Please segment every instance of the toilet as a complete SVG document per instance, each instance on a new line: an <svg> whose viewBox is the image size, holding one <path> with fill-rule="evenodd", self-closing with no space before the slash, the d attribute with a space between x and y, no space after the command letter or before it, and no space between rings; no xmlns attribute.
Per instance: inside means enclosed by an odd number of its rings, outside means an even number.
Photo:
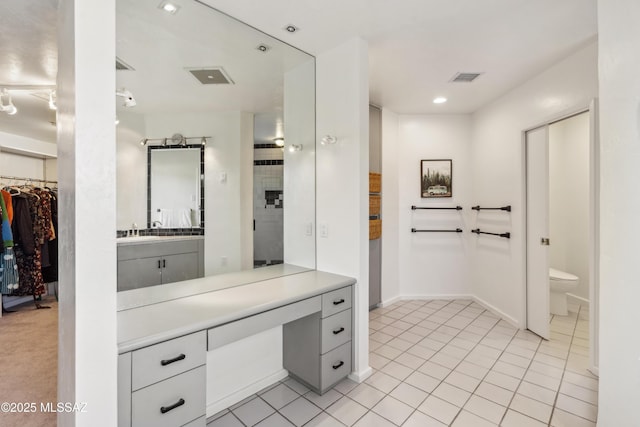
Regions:
<svg viewBox="0 0 640 427"><path fill-rule="evenodd" d="M550 268L549 271L550 297L550 313L554 315L568 316L567 301L567 297L566 293L576 290L579 282L579 278L572 274L552 268Z"/></svg>

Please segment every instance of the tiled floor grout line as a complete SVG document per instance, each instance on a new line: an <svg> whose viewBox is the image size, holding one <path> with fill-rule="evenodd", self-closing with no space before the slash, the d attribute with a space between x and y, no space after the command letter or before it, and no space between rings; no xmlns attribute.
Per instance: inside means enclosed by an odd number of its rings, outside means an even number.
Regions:
<svg viewBox="0 0 640 427"><path fill-rule="evenodd" d="M506 410L498 425L502 425L507 414L509 410L515 411L515 409L510 409L513 400L516 396L521 385L524 380L524 378L532 365L539 348L540 348L542 341L542 337L539 341L533 356L531 358L523 376L519 380L518 384L513 393L513 395L510 400ZM528 417L534 419L526 414L521 414Z"/></svg>
<svg viewBox="0 0 640 427"><path fill-rule="evenodd" d="M411 417L415 412L420 412L418 409L419 406L422 405L427 398L432 395L432 392L429 392L427 396L420 402L409 415L407 419ZM434 392L442 383L446 382L444 381L448 376L449 374L455 370L455 366L447 376L446 376L441 380L440 381L437 386L433 388ZM474 317L473 320L474 321L479 318L483 314L489 310L484 309L484 310ZM468 351L467 355L480 344L481 339L472 349ZM455 314L450 317L447 321L451 319L465 309L462 309ZM493 326L491 329L487 330L486 334L482 337L482 338L486 337L493 328ZM433 332L437 331L441 326L445 326L445 324L443 323L434 330ZM458 336L464 329L461 329L452 339ZM465 307L466 308L470 306L473 302L474 301L470 301ZM447 306L453 302L458 300L452 300L452 301L441 308L443 308ZM412 346L408 348L406 352L413 347L418 345L417 343ZM461 363L464 361L464 357L456 366L457 367ZM396 388L400 386L400 384L397 385L392 391L396 389ZM458 414L457 414L451 422L452 423L454 421ZM452 341L450 339L449 343L446 343L443 347L447 345ZM498 324L500 320L498 320L494 326ZM441 350L438 350L438 352L434 353L434 355L437 354ZM432 334L430 333L429 335L425 336L425 338ZM424 362L430 361L430 359L428 359ZM440 365L436 362L431 362L436 364ZM415 369L414 372L418 370L419 369ZM420 366L424 366L424 363L421 365ZM403 381L402 380L401 384L405 382ZM436 313L440 311L439 309ZM463 409L461 408L459 412ZM471 324L472 322L468 323ZM447 368L448 370L448 367L444 367ZM429 374L424 374L427 375Z"/></svg>
<svg viewBox="0 0 640 427"><path fill-rule="evenodd" d="M569 363L569 358L571 355L571 347L572 347L578 322L580 319L580 313L582 310L582 305L580 305L578 311L576 319L574 324L570 342L569 341L569 346L568 355L565 361L557 393L556 394L552 408L551 415L548 426L550 427L553 419L553 415L556 409L556 406L559 395L561 394L560 389L562 386L568 363ZM572 414L574 415L584 419L585 418L578 416L580 415ZM591 421L590 419L586 421Z"/></svg>
<svg viewBox="0 0 640 427"><path fill-rule="evenodd" d="M577 316L573 319L573 311L570 319L558 318L555 334L571 337L568 342L563 338L556 342L563 345L545 346L540 338L534 339L535 334L516 328L489 310L471 300L463 300L441 300L433 306L430 304L438 300L402 302L396 306L392 304L390 308L370 318L370 322L377 320L377 329L369 328L368 338L378 344L374 350L369 350L370 355L378 357L376 365L381 369L374 369L372 376L379 373L380 384L365 383L378 394L354 394L355 399L348 395L360 385L347 381L342 388L336 388L335 393L329 400L314 402L306 396L313 391L308 389L302 393L297 389L285 384L285 379L261 390L245 400L245 404L258 397L272 412L252 425L259 424L274 416L296 425L294 421L280 411L302 398L312 406L298 406L292 410L297 411L316 408L307 412L305 416L310 416L312 412L319 411L300 426L306 426L317 423L320 416L343 425L341 420L335 417L327 410L343 398L348 399L348 405L355 404L364 412L358 419L344 418L351 426L362 423L363 418L372 417L396 426L405 424L409 419L414 424L417 417L427 416L434 419L437 414L445 414L449 427L458 421L463 421L462 416L463 411L467 411L465 417L476 417L494 424L499 406L505 409L497 425L502 425L510 411L537 422L540 420L511 407L523 383L531 383L542 390L553 391L547 381L538 383L535 376L525 381L526 374L530 372L559 381L551 405L547 398L537 394L521 395L531 400L552 407L546 426L551 427L556 411L556 407L572 354L572 350L581 319L580 314L584 311L582 306L578 306ZM296 396L278 409L261 396L280 385L294 392ZM482 391L484 395L476 394L483 384L506 391L513 393L505 406L506 393L503 399L495 400L485 394L492 389ZM433 412L437 405L428 408L428 412L418 409L432 396L449 405L442 408L445 413ZM570 372L580 376L583 365L583 354L577 351ZM222 415L208 422L212 422L229 414L242 426L249 427L229 407ZM415 373L421 374L427 382L417 386L405 381ZM566 396L596 407L588 398L583 399L580 391L575 394L570 389ZM546 366L561 371L559 379L554 376L558 374L546 369L532 369L535 361L540 368ZM431 363L438 378L430 376L429 369L419 371L427 362ZM504 381L486 381L492 372L504 377ZM443 384L448 385L442 398L433 393ZM380 413L373 409L385 399L392 406L380 407ZM579 418L589 423L593 422L576 414L570 409L566 415ZM558 356L566 343L569 349L563 358ZM464 409L475 396L473 411ZM400 393L408 393L407 397L411 399L405 402L401 394L392 395L396 390ZM378 332L383 342L370 337ZM586 390L594 391L590 386L575 385ZM457 374L450 384L447 380L454 372ZM296 414L305 413L288 411L289 415L299 418ZM486 351L478 351L469 359L473 352L480 349L481 343ZM394 327L390 333L382 332L386 327ZM383 354L377 352L382 346L387 346ZM563 360L562 369L559 363L555 363L555 359ZM385 367L392 363L391 369L384 372ZM464 370L457 370L465 361ZM458 392L468 394L468 397L460 396ZM421 392L412 395L414 388ZM388 343L395 340L397 347ZM529 413L532 407L527 403L529 409L524 408ZM393 326L398 322L402 322L402 326ZM379 320L383 316L387 317L384 322ZM554 321L555 317L551 315L550 324ZM416 349L416 354L409 353L412 349ZM237 409L243 405L236 405L231 406ZM520 369L524 372L518 379ZM397 401L403 405L396 408ZM427 392L423 387L428 387L431 391ZM511 357L503 359L507 353ZM375 400L379 395L383 395L379 400ZM478 382L474 387L472 380ZM438 355L437 361L431 360ZM410 330L420 327L415 332ZM416 381L423 381L419 376ZM408 386L398 391L403 385ZM410 321L404 319L411 316ZM428 326L421 325L424 321ZM445 419L438 416L437 420ZM461 337L461 332L467 332ZM368 402L374 402L370 407ZM428 339L423 345L419 344ZM437 331L436 338L432 338ZM363 392L368 393L366 387ZM530 360L528 354L532 354ZM278 405L282 404L274 401Z"/></svg>

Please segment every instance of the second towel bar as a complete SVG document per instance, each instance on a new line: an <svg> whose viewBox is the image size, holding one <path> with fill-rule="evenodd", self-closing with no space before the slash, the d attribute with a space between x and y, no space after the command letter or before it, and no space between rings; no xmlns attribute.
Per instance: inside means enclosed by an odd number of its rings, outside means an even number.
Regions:
<svg viewBox="0 0 640 427"><path fill-rule="evenodd" d="M478 227L478 229L474 229L470 231L473 233L475 233L479 235L481 234L492 235L501 237L506 238L510 238L510 232L502 233L494 233L481 231Z"/></svg>

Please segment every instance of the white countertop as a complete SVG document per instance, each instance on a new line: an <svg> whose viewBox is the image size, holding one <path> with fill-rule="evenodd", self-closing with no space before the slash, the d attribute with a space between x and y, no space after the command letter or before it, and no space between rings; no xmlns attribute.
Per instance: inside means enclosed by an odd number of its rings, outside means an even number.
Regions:
<svg viewBox="0 0 640 427"><path fill-rule="evenodd" d="M119 311L117 315L118 327L118 350L120 354L124 353L198 331L221 325L343 287L355 284L355 279L348 277L314 270L211 291L195 295ZM206 287L208 281L215 280L217 276L192 280L188 282L200 282L201 286Z"/></svg>
<svg viewBox="0 0 640 427"><path fill-rule="evenodd" d="M312 269L289 264L280 264L253 269L210 276L156 286L151 286L117 293L117 310L121 311L167 301L243 285L275 278L282 276L310 271Z"/></svg>
<svg viewBox="0 0 640 427"><path fill-rule="evenodd" d="M163 236L149 235L147 236L136 236L120 237L116 238L116 243L120 246L124 246L138 244L150 244L164 242L168 241L189 240L193 240L204 239L204 235L185 235Z"/></svg>

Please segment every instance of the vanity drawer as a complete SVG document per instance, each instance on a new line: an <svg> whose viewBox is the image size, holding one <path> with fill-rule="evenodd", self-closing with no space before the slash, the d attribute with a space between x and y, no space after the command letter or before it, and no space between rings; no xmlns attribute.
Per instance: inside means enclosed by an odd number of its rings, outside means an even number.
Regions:
<svg viewBox="0 0 640 427"><path fill-rule="evenodd" d="M167 341L132 352L132 390L137 390L165 379L202 365L206 364L206 330Z"/></svg>
<svg viewBox="0 0 640 427"><path fill-rule="evenodd" d="M352 332L352 310L348 309L339 313L321 320L321 353L323 354L351 340Z"/></svg>
<svg viewBox="0 0 640 427"><path fill-rule="evenodd" d="M321 369L320 392L322 393L339 381L347 376L351 371L351 342L349 342L321 356Z"/></svg>
<svg viewBox="0 0 640 427"><path fill-rule="evenodd" d="M132 427L171 427L182 426L191 422L204 415L206 411L206 400L204 391L206 387L206 367L202 366L132 393Z"/></svg>
<svg viewBox="0 0 640 427"><path fill-rule="evenodd" d="M322 317L324 318L345 310L351 308L352 292L352 287L350 286L339 289L326 293L322 295Z"/></svg>

